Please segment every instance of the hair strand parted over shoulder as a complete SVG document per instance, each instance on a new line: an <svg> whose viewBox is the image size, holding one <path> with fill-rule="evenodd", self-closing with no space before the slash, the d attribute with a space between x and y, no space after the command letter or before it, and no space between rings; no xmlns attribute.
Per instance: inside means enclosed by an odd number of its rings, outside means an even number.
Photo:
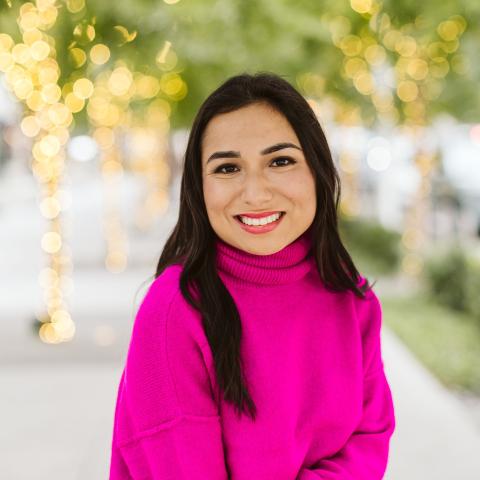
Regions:
<svg viewBox="0 0 480 480"><path fill-rule="evenodd" d="M310 227L313 241L313 253L319 274L326 288L332 291L350 290L363 299L366 293L372 287L367 280L360 286L361 277L339 236L337 221L337 212L340 196L340 182L326 138L314 112L304 97L288 82L278 75L268 72L258 72L254 74L243 73L229 78L208 96L199 109L191 128L185 153L183 174L181 183L179 213L178 220L161 253L155 275L156 279L170 264L183 264L180 280L180 289L185 300L201 314L203 327L213 355L218 385L223 392L223 398L234 405L239 414L247 411L254 420L257 408L248 392L243 372L240 348L242 330L240 316L232 297L217 273L215 262L215 233L210 225L203 196L201 155L202 149L202 138L207 125L214 116L233 111L257 102L267 103L284 115L296 133L314 177L317 196L317 211Z"/></svg>

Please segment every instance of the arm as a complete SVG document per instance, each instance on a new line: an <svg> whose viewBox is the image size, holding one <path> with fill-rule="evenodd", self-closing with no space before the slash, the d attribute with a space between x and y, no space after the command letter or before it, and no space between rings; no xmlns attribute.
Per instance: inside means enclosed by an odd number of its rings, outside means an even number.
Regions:
<svg viewBox="0 0 480 480"><path fill-rule="evenodd" d="M114 433L111 446L110 471L109 479L133 480L129 473L128 468L116 443L116 434L117 424L119 423L120 401L123 389L123 385L125 370L123 370L117 391L117 397L115 409L114 426Z"/></svg>
<svg viewBox="0 0 480 480"><path fill-rule="evenodd" d="M199 479L228 480L224 456L220 418L212 392L202 350L182 317L186 312L179 313L178 305L179 291L170 296L160 282L154 282L143 301L135 320L126 363L119 385L115 412L109 480L168 480Z"/></svg>
<svg viewBox="0 0 480 480"><path fill-rule="evenodd" d="M384 373L380 341L381 315L381 307L378 299L372 291L362 307L365 322L363 338L364 352L364 386L363 415L358 425L342 449L329 458L323 458L314 465L308 468L302 467L296 480L381 480L386 470L389 448L389 442L395 428L394 406L390 389Z"/></svg>

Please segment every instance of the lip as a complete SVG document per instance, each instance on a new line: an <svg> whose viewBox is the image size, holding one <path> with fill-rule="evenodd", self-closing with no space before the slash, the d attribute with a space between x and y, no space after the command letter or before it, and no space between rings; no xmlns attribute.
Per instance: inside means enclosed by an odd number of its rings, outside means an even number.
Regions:
<svg viewBox="0 0 480 480"><path fill-rule="evenodd" d="M251 218L260 218L272 215L278 213L284 213L286 212L278 211L266 211L268 212L254 213L243 213L236 215L238 216L239 215Z"/></svg>
<svg viewBox="0 0 480 480"><path fill-rule="evenodd" d="M245 224L240 220L238 215L234 217L236 221L242 229L250 233L256 234L260 234L269 232L277 228L286 214L285 212L280 212L282 213L279 219L274 222L261 226L250 226ZM261 215L265 217L265 214Z"/></svg>

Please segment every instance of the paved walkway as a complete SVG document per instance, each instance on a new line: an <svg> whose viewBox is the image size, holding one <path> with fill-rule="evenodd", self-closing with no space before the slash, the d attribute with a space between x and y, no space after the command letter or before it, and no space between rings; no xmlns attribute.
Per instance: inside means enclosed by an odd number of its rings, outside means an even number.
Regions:
<svg viewBox="0 0 480 480"><path fill-rule="evenodd" d="M162 236L172 225L172 217L165 219L163 232L157 232L149 238L141 234L132 235L131 253L135 263L131 263L127 272L117 275L101 271L103 245L97 238L101 231L98 214L98 183L80 185L81 191L74 192L76 215L70 242L75 255L74 292L70 300L78 334L72 344L50 347L39 343L31 333L31 320L40 294L37 282L38 269L42 263L39 254L40 237L44 230L35 206L26 201L16 207L0 210L0 261L0 292L8 292L0 297L0 382L2 386L0 398L0 478L8 480L107 480L111 433L117 386L130 331L133 311L142 293L137 291L150 274L163 240ZM480 476L480 427L464 404L439 384L385 326L382 333L384 361L396 408L397 428L392 438L387 480L478 480ZM111 336L111 344L97 340ZM381 280L377 284L379 293L382 289Z"/></svg>
<svg viewBox="0 0 480 480"><path fill-rule="evenodd" d="M0 381L2 385L2 394L0 398L0 425L1 478L7 480L108 480L108 466L116 383L120 369L115 365L72 364L60 365L51 364L25 365L11 366L0 369Z"/></svg>
<svg viewBox="0 0 480 480"><path fill-rule="evenodd" d="M385 368L394 399L397 424L391 443L391 454L386 476L386 480L478 480L480 476L480 427L474 420L473 414L464 404L441 385L416 359L400 340L388 328L382 330L382 345Z"/></svg>

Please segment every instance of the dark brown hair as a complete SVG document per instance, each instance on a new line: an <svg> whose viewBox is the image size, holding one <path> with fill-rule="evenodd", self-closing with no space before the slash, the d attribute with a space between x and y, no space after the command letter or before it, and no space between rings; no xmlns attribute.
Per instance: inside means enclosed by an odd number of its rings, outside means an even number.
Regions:
<svg viewBox="0 0 480 480"><path fill-rule="evenodd" d="M256 418L256 407L248 392L243 372L240 345L242 333L241 321L235 302L216 271L215 258L215 233L209 222L203 196L201 152L202 137L209 121L218 114L230 112L257 102L266 102L284 115L296 133L315 180L317 203L317 210L311 227L313 241L313 253L319 274L327 289L334 291L350 290L363 299L370 286L367 280L360 286L361 277L340 238L337 226L337 211L340 195L340 182L326 138L315 114L306 100L291 84L279 76L269 72L260 72L253 75L245 73L229 78L212 93L202 104L195 118L190 132L184 160L184 168L181 183L179 214L177 223L165 244L157 265L155 279L171 264L183 264L180 280L181 292L186 301L201 314L203 327L213 355L218 383L225 400L233 403L237 412L248 412L252 418Z"/></svg>

